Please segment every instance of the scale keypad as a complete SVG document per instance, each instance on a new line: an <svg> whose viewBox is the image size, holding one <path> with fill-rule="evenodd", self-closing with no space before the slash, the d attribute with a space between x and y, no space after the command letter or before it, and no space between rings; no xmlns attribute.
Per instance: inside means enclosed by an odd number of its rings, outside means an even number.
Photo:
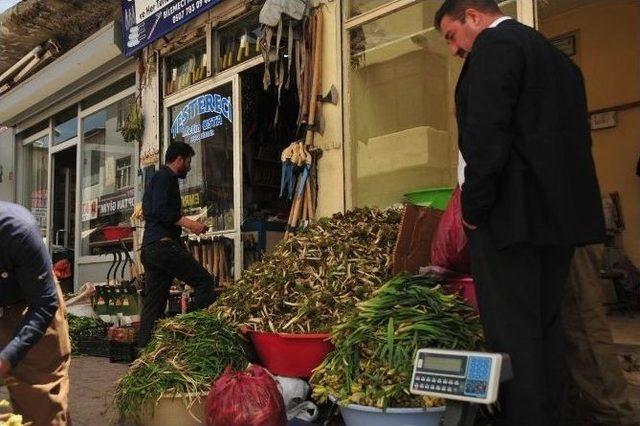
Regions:
<svg viewBox="0 0 640 426"><path fill-rule="evenodd" d="M463 395L465 384L465 380L454 378L447 378L435 375L421 373L417 373L414 382L414 389L416 390L437 392Z"/></svg>
<svg viewBox="0 0 640 426"><path fill-rule="evenodd" d="M483 357L470 357L467 372L467 378L464 395L480 397L482 398L486 397L487 391L487 385L490 377L491 365L491 359Z"/></svg>

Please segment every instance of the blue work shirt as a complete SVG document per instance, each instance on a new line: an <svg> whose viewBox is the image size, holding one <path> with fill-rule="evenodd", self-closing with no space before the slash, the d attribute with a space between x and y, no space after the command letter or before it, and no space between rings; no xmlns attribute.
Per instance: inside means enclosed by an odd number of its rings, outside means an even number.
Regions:
<svg viewBox="0 0 640 426"><path fill-rule="evenodd" d="M175 223L182 217L182 204L177 175L168 166L162 166L152 177L145 191L143 198L143 211L145 222L145 230L143 240L143 246L147 245L167 237L178 241L182 233L182 228Z"/></svg>
<svg viewBox="0 0 640 426"><path fill-rule="evenodd" d="M38 224L29 211L18 205L0 201L0 307L2 308L20 303L27 304L27 311L22 322L15 331L13 338L6 347L0 348L0 358L9 362L13 368L39 340L44 334L52 322L59 305L56 285L53 275L51 259L43 241Z"/></svg>

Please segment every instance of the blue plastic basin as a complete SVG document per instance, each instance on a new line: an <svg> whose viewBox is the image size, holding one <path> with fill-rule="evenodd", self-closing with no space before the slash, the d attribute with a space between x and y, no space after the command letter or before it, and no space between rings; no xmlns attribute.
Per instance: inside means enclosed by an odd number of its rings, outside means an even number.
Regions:
<svg viewBox="0 0 640 426"><path fill-rule="evenodd" d="M388 408L384 410L377 408L354 404L350 404L345 406L340 406L341 413L346 426L439 426L440 422L446 407L422 408Z"/></svg>

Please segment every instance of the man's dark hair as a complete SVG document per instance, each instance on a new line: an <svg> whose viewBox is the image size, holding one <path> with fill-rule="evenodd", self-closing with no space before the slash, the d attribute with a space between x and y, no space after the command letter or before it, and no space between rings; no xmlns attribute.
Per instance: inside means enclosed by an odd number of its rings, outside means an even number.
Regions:
<svg viewBox="0 0 640 426"><path fill-rule="evenodd" d="M195 156L195 152L189 144L182 142L172 142L169 146L166 152L165 157L165 163L170 163L179 157L187 158Z"/></svg>
<svg viewBox="0 0 640 426"><path fill-rule="evenodd" d="M501 11L495 0L445 0L441 7L438 10L435 15L434 21L434 25L439 32L440 30L440 25L444 16L448 16L453 20L462 20L464 23L464 16L465 10L470 8L487 13L496 13L500 15Z"/></svg>

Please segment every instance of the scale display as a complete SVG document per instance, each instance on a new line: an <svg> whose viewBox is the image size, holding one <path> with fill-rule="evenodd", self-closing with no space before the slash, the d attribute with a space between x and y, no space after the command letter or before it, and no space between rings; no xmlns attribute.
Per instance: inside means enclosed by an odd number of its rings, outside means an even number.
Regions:
<svg viewBox="0 0 640 426"><path fill-rule="evenodd" d="M411 392L415 394L432 396L456 400L487 404L495 401L497 397L502 363L502 354L432 349L420 349L416 355L411 385Z"/></svg>

